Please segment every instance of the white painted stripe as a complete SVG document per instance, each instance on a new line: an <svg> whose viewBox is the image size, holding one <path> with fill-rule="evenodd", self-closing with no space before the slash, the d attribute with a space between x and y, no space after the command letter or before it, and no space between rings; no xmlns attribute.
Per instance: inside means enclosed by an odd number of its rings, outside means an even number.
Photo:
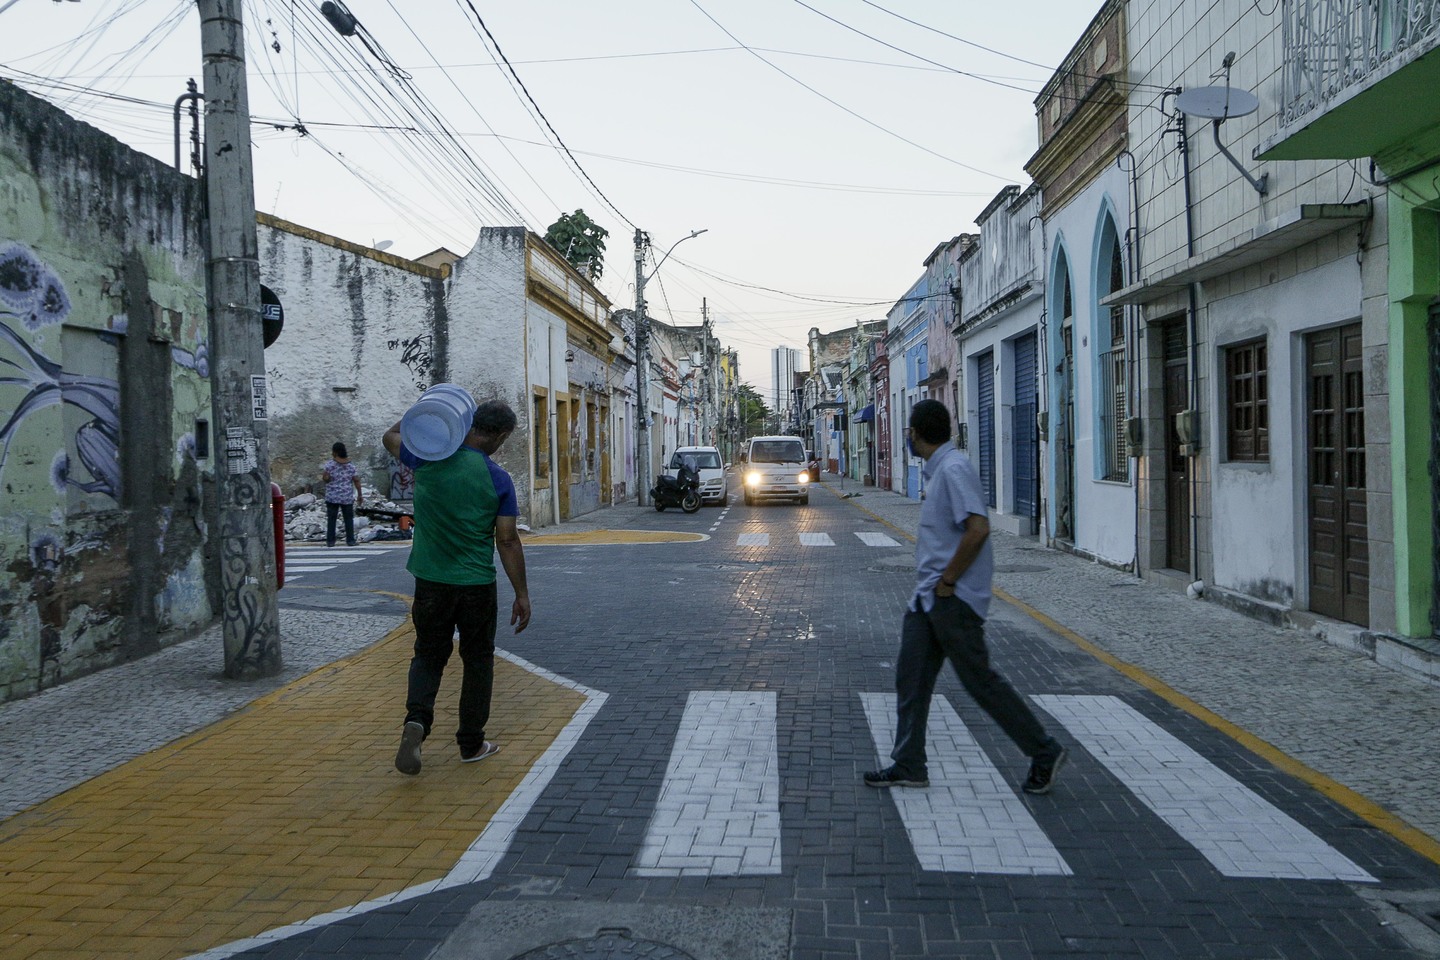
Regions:
<svg viewBox="0 0 1440 960"><path fill-rule="evenodd" d="M500 859L507 852L520 823L556 773L595 715L607 700L608 694L587 687L532 664L497 647L496 654L555 683L574 689L586 696L586 701L496 813L485 830L446 877L268 931L190 956L184 960L223 960L264 944L272 943L447 888L487 879Z"/></svg>
<svg viewBox="0 0 1440 960"><path fill-rule="evenodd" d="M287 576L293 572L321 572L334 569L336 564L304 564L287 560L286 565L286 572Z"/></svg>
<svg viewBox="0 0 1440 960"><path fill-rule="evenodd" d="M1121 700L1111 696L1044 695L1031 698L1053 716L1144 803L1226 876L1344 880L1354 882L1375 882L1375 878L1291 818Z"/></svg>
<svg viewBox="0 0 1440 960"><path fill-rule="evenodd" d="M951 872L1038 875L1071 875L1073 871L1037 824L1022 801L980 747L947 700L937 695L932 702L927 733L929 788L888 788L923 870ZM894 694L861 692L860 696L879 755L887 759L893 746L896 723L896 698Z"/></svg>
<svg viewBox="0 0 1440 960"><path fill-rule="evenodd" d="M857 532L854 534L868 546L875 547L893 547L901 545L896 540L882 533L870 531L864 532Z"/></svg>
<svg viewBox="0 0 1440 960"><path fill-rule="evenodd" d="M382 555L390 551L383 549L339 548L287 548L286 556L350 558L357 559Z"/></svg>
<svg viewBox="0 0 1440 960"><path fill-rule="evenodd" d="M835 546L834 542L830 536L826 533L809 533L801 532L799 536L801 544L805 546Z"/></svg>
<svg viewBox="0 0 1440 960"><path fill-rule="evenodd" d="M738 535L737 545L742 546L768 546L770 541L769 533L743 533Z"/></svg>
<svg viewBox="0 0 1440 960"><path fill-rule="evenodd" d="M781 870L781 841L775 692L691 691L676 737L663 782L633 874L648 876L780 874Z"/></svg>

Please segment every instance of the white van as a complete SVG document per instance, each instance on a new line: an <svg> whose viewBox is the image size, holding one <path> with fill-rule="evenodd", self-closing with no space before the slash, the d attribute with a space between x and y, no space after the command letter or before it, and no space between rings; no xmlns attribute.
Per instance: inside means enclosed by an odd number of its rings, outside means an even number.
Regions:
<svg viewBox="0 0 1440 960"><path fill-rule="evenodd" d="M684 446L676 449L664 471L667 476L675 476L683 463L688 461L699 477L700 485L699 492L703 502L725 504L728 500L728 486L723 459L718 449L712 446Z"/></svg>
<svg viewBox="0 0 1440 960"><path fill-rule="evenodd" d="M748 505L762 499L790 499L800 504L808 504L810 478L803 439L793 436L762 436L750 438L745 447L744 482L744 497Z"/></svg>

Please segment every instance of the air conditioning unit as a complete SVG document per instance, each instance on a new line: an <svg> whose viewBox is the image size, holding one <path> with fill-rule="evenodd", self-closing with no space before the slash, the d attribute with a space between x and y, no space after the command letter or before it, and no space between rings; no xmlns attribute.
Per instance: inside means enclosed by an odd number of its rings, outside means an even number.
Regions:
<svg viewBox="0 0 1440 960"><path fill-rule="evenodd" d="M1143 420L1139 417L1132 417L1124 420L1124 429L1127 455L1131 457L1138 457L1144 455L1143 432Z"/></svg>

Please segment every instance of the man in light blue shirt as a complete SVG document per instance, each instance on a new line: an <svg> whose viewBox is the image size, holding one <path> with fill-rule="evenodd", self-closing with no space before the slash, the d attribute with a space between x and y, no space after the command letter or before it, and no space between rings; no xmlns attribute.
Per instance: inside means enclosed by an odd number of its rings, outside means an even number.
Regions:
<svg viewBox="0 0 1440 960"><path fill-rule="evenodd" d="M925 460L926 499L922 507L916 549L917 586L903 619L901 646L896 664L897 730L891 766L864 774L865 784L876 787L925 787L929 785L925 741L929 709L936 680L947 657L964 688L1033 762L1021 789L1038 795L1049 792L1068 752L1046 731L1024 700L990 664L983 626L991 598L994 567L987 508L978 474L970 460L951 444L950 414L940 401L926 399L911 408L909 436L913 452Z"/></svg>

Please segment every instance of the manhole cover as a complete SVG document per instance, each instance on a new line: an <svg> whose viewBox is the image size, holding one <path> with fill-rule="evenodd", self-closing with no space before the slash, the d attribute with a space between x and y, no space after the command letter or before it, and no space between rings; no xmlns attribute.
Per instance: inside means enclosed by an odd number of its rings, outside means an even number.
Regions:
<svg viewBox="0 0 1440 960"><path fill-rule="evenodd" d="M1051 569L1049 566L1039 565L1013 564L1011 565L1002 565L995 568L995 573L1035 573L1047 571Z"/></svg>
<svg viewBox="0 0 1440 960"><path fill-rule="evenodd" d="M633 939L628 936L628 931L606 931L594 937L558 942L517 955L513 960L609 960L613 958L645 958L649 960L695 960L692 956L668 944L642 939Z"/></svg>

